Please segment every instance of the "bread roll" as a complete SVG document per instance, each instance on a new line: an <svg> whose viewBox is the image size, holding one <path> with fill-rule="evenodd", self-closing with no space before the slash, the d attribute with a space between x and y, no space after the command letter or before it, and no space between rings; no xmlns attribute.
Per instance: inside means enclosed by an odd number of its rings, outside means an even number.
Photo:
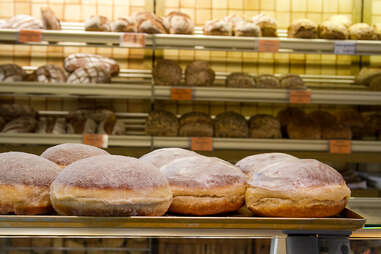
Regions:
<svg viewBox="0 0 381 254"><path fill-rule="evenodd" d="M235 36L244 37L259 37L262 35L261 32L261 28L256 24L252 22L242 21L241 21L234 26L234 34Z"/></svg>
<svg viewBox="0 0 381 254"><path fill-rule="evenodd" d="M224 112L217 115L215 119L214 124L215 135L216 137L239 138L243 138L248 137L248 125L246 119L241 115L235 112L230 111L228 112Z"/></svg>
<svg viewBox="0 0 381 254"><path fill-rule="evenodd" d="M24 15L20 14L22 15L17 15L11 18L7 21L7 25L3 28L12 29L38 29L36 30L44 28L43 27L41 21L31 16L27 15Z"/></svg>
<svg viewBox="0 0 381 254"><path fill-rule="evenodd" d="M189 15L185 13L177 11L172 11L165 17L164 22L165 25L170 34L191 34L193 33L194 25Z"/></svg>
<svg viewBox="0 0 381 254"><path fill-rule="evenodd" d="M188 86L212 86L214 82L215 78L215 73L212 68L210 68L208 63L204 61L194 61L186 66L185 75L185 84Z"/></svg>
<svg viewBox="0 0 381 254"><path fill-rule="evenodd" d="M65 70L71 73L72 72L79 68L85 68L98 67L104 70L104 71L112 76L117 76L119 72L119 64L114 60L113 59L98 55L81 53L76 53L70 55L64 59L64 66Z"/></svg>
<svg viewBox="0 0 381 254"><path fill-rule="evenodd" d="M353 25L349 28L350 38L350 39L355 40L372 40L376 39L376 35L377 36L373 27L365 23L358 23Z"/></svg>
<svg viewBox="0 0 381 254"><path fill-rule="evenodd" d="M111 82L111 78L108 72L107 72L103 69L100 67L92 66L94 67L84 68L80 68L76 69L73 73L71 73L67 79L67 83L74 84L84 84L105 83L109 83Z"/></svg>
<svg viewBox="0 0 381 254"><path fill-rule="evenodd" d="M168 33L168 31L166 27L162 18L155 15L149 12L143 11L145 12L140 12L136 13L134 17L136 21L138 32L142 33L153 34L164 34Z"/></svg>
<svg viewBox="0 0 381 254"><path fill-rule="evenodd" d="M158 168L160 168L165 165L177 159L182 158L194 156L195 156L199 155L197 153L189 150L178 148L164 148L160 149L157 149L140 157L139 159L152 164Z"/></svg>
<svg viewBox="0 0 381 254"><path fill-rule="evenodd" d="M201 156L195 156L191 157L187 157L175 160L161 167L160 171L167 177L173 193L173 201L168 211L175 213L189 215L211 215L229 212L237 210L242 206L244 199L244 195L246 187L245 176L238 168L220 159Z"/></svg>
<svg viewBox="0 0 381 254"><path fill-rule="evenodd" d="M274 117L270 115L261 114L257 114L259 115L252 116L249 121L249 133L250 137L255 138L282 138L281 132L281 128L279 120Z"/></svg>
<svg viewBox="0 0 381 254"><path fill-rule="evenodd" d="M97 16L92 16L86 20L84 25L85 27L85 31L91 31L110 32L111 30L111 26L109 21L107 17L103 16L101 16L95 15Z"/></svg>
<svg viewBox="0 0 381 254"><path fill-rule="evenodd" d="M261 154L257 154L249 156L246 157L237 162L235 165L239 168L248 176L250 176L255 173L272 164L273 164L286 160L295 160L299 159L291 155L283 153L263 153Z"/></svg>
<svg viewBox="0 0 381 254"><path fill-rule="evenodd" d="M1 64L0 67L0 81L2 82L6 82L23 81L24 78L26 74L25 72L21 67L16 64Z"/></svg>
<svg viewBox="0 0 381 254"><path fill-rule="evenodd" d="M102 155L108 155L109 153L102 149L92 146L84 144L66 143L54 146L53 146L45 150L40 156L44 158L57 164L60 168L64 168L69 165L76 161L90 157Z"/></svg>
<svg viewBox="0 0 381 254"><path fill-rule="evenodd" d="M272 17L269 16L262 13L259 14L253 17L253 22L258 26L261 28L261 35L264 37L277 37L277 25L276 20Z"/></svg>
<svg viewBox="0 0 381 254"><path fill-rule="evenodd" d="M153 69L153 77L155 84L155 85L168 86L179 86L182 78L182 69L175 61L162 59L157 61Z"/></svg>
<svg viewBox="0 0 381 254"><path fill-rule="evenodd" d="M293 74L288 74L280 77L280 87L288 89L305 89L306 87L303 80L299 75Z"/></svg>
<svg viewBox="0 0 381 254"><path fill-rule="evenodd" d="M180 119L180 125L179 134L180 136L197 137L212 137L213 135L213 122L209 115L206 114L201 112L191 112L184 114Z"/></svg>
<svg viewBox="0 0 381 254"><path fill-rule="evenodd" d="M349 38L349 33L348 28L344 24L335 22L333 21L328 20L319 25L319 38L325 39L344 40Z"/></svg>
<svg viewBox="0 0 381 254"><path fill-rule="evenodd" d="M234 72L230 74L226 77L225 84L227 87L238 88L251 88L256 87L256 83L254 78L248 74L247 73L239 72Z"/></svg>
<svg viewBox="0 0 381 254"><path fill-rule="evenodd" d="M137 32L137 30L136 23L134 19L130 17L126 18L119 18L111 24L111 31L114 32Z"/></svg>
<svg viewBox="0 0 381 254"><path fill-rule="evenodd" d="M80 160L73 163L63 169L51 185L51 199L54 209L61 215L98 216L125 216L138 215L157 216L162 215L166 212L172 201L172 194L167 181L157 168L153 165L131 157L111 155L101 155Z"/></svg>
<svg viewBox="0 0 381 254"><path fill-rule="evenodd" d="M288 27L288 37L292 38L296 38L313 39L318 37L317 30L317 25L313 22L311 20L305 19L299 19L295 21Z"/></svg>
<svg viewBox="0 0 381 254"><path fill-rule="evenodd" d="M273 75L267 74L261 74L263 75L259 75L255 78L256 80L256 87L259 88L278 88L280 87L280 83L278 78Z"/></svg>
<svg viewBox="0 0 381 254"><path fill-rule="evenodd" d="M147 135L154 136L177 136L178 132L179 124L177 117L172 113L167 111L158 110L156 111L152 111L148 116L145 127L145 131Z"/></svg>
<svg viewBox="0 0 381 254"><path fill-rule="evenodd" d="M43 28L49 30L61 30L61 26L60 21L56 16L53 10L49 7L41 7L40 12L41 10L41 15L43 23Z"/></svg>
<svg viewBox="0 0 381 254"><path fill-rule="evenodd" d="M32 133L36 130L37 124L37 122L35 118L27 116L23 116L10 121L3 127L2 132L5 133Z"/></svg>
<svg viewBox="0 0 381 254"><path fill-rule="evenodd" d="M204 25L203 29L203 33L206 35L225 36L231 36L232 34L232 24L227 22L223 20L208 20Z"/></svg>
<svg viewBox="0 0 381 254"><path fill-rule="evenodd" d="M189 124L196 122L204 122L208 124L213 124L213 122L209 115L205 113L201 112L189 112L182 115L182 117L180 119L180 125L184 125Z"/></svg>
<svg viewBox="0 0 381 254"><path fill-rule="evenodd" d="M7 214L11 213L16 214L25 214L29 215L40 214L44 214L52 211L49 195L49 189L50 185L60 170L55 164L45 159L35 155L19 152L9 152L5 153L0 153L0 210L0 214Z"/></svg>
<svg viewBox="0 0 381 254"><path fill-rule="evenodd" d="M44 83L62 83L66 82L67 78L65 71L63 68L52 64L47 64L37 68L33 73L33 81L36 81Z"/></svg>
<svg viewBox="0 0 381 254"><path fill-rule="evenodd" d="M4 118L5 122L16 118L23 117L30 117L35 118L37 113L33 108L27 105L15 104L0 104L0 116Z"/></svg>
<svg viewBox="0 0 381 254"><path fill-rule="evenodd" d="M336 170L325 164L313 159L304 159L300 160L285 160L268 166L253 174L248 181L248 187L245 198L248 208L258 215L276 217L307 217L311 218L318 217L327 217L339 214L345 207L350 196L350 191L341 175Z"/></svg>

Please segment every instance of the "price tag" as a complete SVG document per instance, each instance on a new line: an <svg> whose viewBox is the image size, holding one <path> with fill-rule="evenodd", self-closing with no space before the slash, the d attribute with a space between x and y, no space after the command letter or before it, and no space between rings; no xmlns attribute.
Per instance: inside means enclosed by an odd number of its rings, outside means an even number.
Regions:
<svg viewBox="0 0 381 254"><path fill-rule="evenodd" d="M145 47L145 34L141 33L122 33L120 39L120 46L123 47Z"/></svg>
<svg viewBox="0 0 381 254"><path fill-rule="evenodd" d="M290 90L289 93L289 103L298 104L309 104L311 100L311 91L309 90Z"/></svg>
<svg viewBox="0 0 381 254"><path fill-rule="evenodd" d="M20 30L18 33L18 41L19 43L36 42L41 42L42 40L42 34L40 30Z"/></svg>
<svg viewBox="0 0 381 254"><path fill-rule="evenodd" d="M350 55L355 55L356 53L356 42L348 41L335 41L335 47L334 52L335 54Z"/></svg>
<svg viewBox="0 0 381 254"><path fill-rule="evenodd" d="M83 137L83 144L91 145L96 147L103 148L107 148L108 146L108 135L102 134L84 134Z"/></svg>
<svg viewBox="0 0 381 254"><path fill-rule="evenodd" d="M212 151L213 149L213 141L212 137L192 137L191 140L191 149L194 151Z"/></svg>
<svg viewBox="0 0 381 254"><path fill-rule="evenodd" d="M278 52L280 47L280 41L278 40L258 40L258 52Z"/></svg>
<svg viewBox="0 0 381 254"><path fill-rule="evenodd" d="M349 140L330 140L329 143L329 149L330 153L341 154L350 154L351 152L351 141Z"/></svg>
<svg viewBox="0 0 381 254"><path fill-rule="evenodd" d="M192 98L193 92L191 88L171 88L171 94L170 96L171 100L192 100Z"/></svg>

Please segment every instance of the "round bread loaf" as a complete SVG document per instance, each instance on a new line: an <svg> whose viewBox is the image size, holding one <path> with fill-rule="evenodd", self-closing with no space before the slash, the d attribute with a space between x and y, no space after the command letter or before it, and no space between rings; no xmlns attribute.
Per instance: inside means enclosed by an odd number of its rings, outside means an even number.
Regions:
<svg viewBox="0 0 381 254"><path fill-rule="evenodd" d="M224 17L223 21L227 23L232 27L234 33L234 30L238 23L243 22L241 21L245 21L244 18L239 15L235 14L231 14L231 15Z"/></svg>
<svg viewBox="0 0 381 254"><path fill-rule="evenodd" d="M248 137L248 125L246 119L241 115L235 112L229 111L231 112L224 112L217 115L214 122L214 126L215 136L218 137L243 138Z"/></svg>
<svg viewBox="0 0 381 254"><path fill-rule="evenodd" d="M111 30L114 32L136 32L137 30L136 24L134 19L130 17L126 18L119 18L112 23L111 26Z"/></svg>
<svg viewBox="0 0 381 254"><path fill-rule="evenodd" d="M49 30L61 30L61 26L60 21L56 16L53 10L49 7L41 7L40 12L41 12L41 16L43 23L43 28Z"/></svg>
<svg viewBox="0 0 381 254"><path fill-rule="evenodd" d="M79 68L74 71L74 73L73 71L67 79L67 83L74 84L83 84L104 83L109 83L111 82L111 78L109 73L102 68L97 66L91 66L93 67L89 67Z"/></svg>
<svg viewBox="0 0 381 254"><path fill-rule="evenodd" d="M232 23L222 20L208 20L204 25L203 29L203 33L206 35L226 36L231 36L232 34Z"/></svg>
<svg viewBox="0 0 381 254"><path fill-rule="evenodd" d="M297 121L303 119L308 116L304 113L305 112L298 108L292 107L288 107L278 112L277 118L278 118L282 127L285 126L287 126L290 122L295 121Z"/></svg>
<svg viewBox="0 0 381 254"><path fill-rule="evenodd" d="M332 114L326 111L319 110L315 110L308 115L314 122L322 128L325 127L330 127L335 125L337 121L336 117Z"/></svg>
<svg viewBox="0 0 381 254"><path fill-rule="evenodd" d="M109 21L107 17L103 16L99 16L95 15L97 16L92 16L86 20L84 25L85 27L85 31L97 31L110 32L111 30L111 26Z"/></svg>
<svg viewBox="0 0 381 254"><path fill-rule="evenodd" d="M153 77L155 84L155 85L168 86L179 86L182 78L182 69L175 61L162 59L157 61L153 70Z"/></svg>
<svg viewBox="0 0 381 254"><path fill-rule="evenodd" d="M342 23L336 22L329 20L328 20L319 25L319 38L327 39L344 40L349 38L349 32L347 27Z"/></svg>
<svg viewBox="0 0 381 254"><path fill-rule="evenodd" d="M292 159L293 160L299 159L291 155L283 153L263 153L261 154L257 154L249 156L246 157L237 162L235 165L239 168L248 176L249 176L258 171L272 164L277 163L281 161Z"/></svg>
<svg viewBox="0 0 381 254"><path fill-rule="evenodd" d="M176 159L193 156L199 155L195 152L189 150L178 148L163 148L161 149L157 149L140 157L139 159L152 164L158 168L160 168Z"/></svg>
<svg viewBox="0 0 381 254"><path fill-rule="evenodd" d="M365 120L363 116L356 110L344 110L337 113L337 118L339 123L343 124L351 128L352 134L352 138L355 139L361 139L362 137L362 129L364 128L365 124Z"/></svg>
<svg viewBox="0 0 381 254"><path fill-rule="evenodd" d="M47 64L37 68L33 73L32 75L35 81L41 82L44 83L62 83L66 82L67 78L65 71L63 68L52 64Z"/></svg>
<svg viewBox="0 0 381 254"><path fill-rule="evenodd" d="M314 120L313 120L308 116L301 119L294 120L287 124L287 136L292 139L320 139L321 137L321 130L320 126L316 124Z"/></svg>
<svg viewBox="0 0 381 254"><path fill-rule="evenodd" d="M263 75L258 75L256 78L256 87L259 88L279 88L280 86L279 79L273 75L269 74L261 74Z"/></svg>
<svg viewBox="0 0 381 254"><path fill-rule="evenodd" d="M212 137L213 135L213 122L209 115L206 114L201 112L189 112L185 114L180 118L180 123L179 134L180 136L193 137Z"/></svg>
<svg viewBox="0 0 381 254"><path fill-rule="evenodd" d="M16 64L1 64L0 67L0 81L7 82L19 81L23 81L23 80L26 75L25 71L18 65Z"/></svg>
<svg viewBox="0 0 381 254"><path fill-rule="evenodd" d="M157 16L150 12L144 11L140 12L139 12L134 15L134 19L136 20L137 28L138 32L142 33L155 34L159 34L163 33L164 34L168 33L167 27L165 26L164 21L162 18Z"/></svg>
<svg viewBox="0 0 381 254"><path fill-rule="evenodd" d="M293 38L297 38L312 39L317 38L317 25L313 22L311 20L305 19L298 19L293 22L288 28L288 37Z"/></svg>
<svg viewBox="0 0 381 254"><path fill-rule="evenodd" d="M76 161L90 157L102 155L108 155L109 153L102 149L92 146L84 144L66 143L51 147L45 150L40 156L44 158L53 162L59 166L60 168L64 168L69 165Z"/></svg>
<svg viewBox="0 0 381 254"><path fill-rule="evenodd" d="M365 23L358 23L351 26L350 25L349 31L350 35L350 39L355 40L372 40L376 39L377 36L373 27Z"/></svg>
<svg viewBox="0 0 381 254"><path fill-rule="evenodd" d="M213 124L213 122L211 118L208 114L201 112L188 112L184 114L183 114L180 119L180 125L184 125L189 124L196 122L201 122L209 124Z"/></svg>
<svg viewBox="0 0 381 254"><path fill-rule="evenodd" d="M262 114L257 114L259 115L252 116L249 121L249 133L250 137L255 138L280 138L282 137L281 132L281 128L279 120L274 117L270 115Z"/></svg>
<svg viewBox="0 0 381 254"><path fill-rule="evenodd" d="M145 130L147 135L156 136L177 136L179 127L179 122L177 118L173 113L167 111L159 110L155 110L157 111L152 111L148 116L145 127Z"/></svg>
<svg viewBox="0 0 381 254"><path fill-rule="evenodd" d="M215 78L215 72L210 68L208 63L204 61L194 61L186 66L185 75L185 84L189 86L209 86L213 85Z"/></svg>
<svg viewBox="0 0 381 254"><path fill-rule="evenodd" d="M157 168L151 164L142 161L135 158L115 155L102 155L83 159L73 163L61 171L51 186L51 199L53 207L59 214L64 215L103 216L124 216L139 215L156 216L163 215L167 210L172 200L172 194L167 181Z"/></svg>
<svg viewBox="0 0 381 254"><path fill-rule="evenodd" d="M324 139L348 139L348 140L352 139L352 133L351 128L343 124L339 123L335 123L334 125L330 126L322 127L321 132L321 138Z"/></svg>
<svg viewBox="0 0 381 254"><path fill-rule="evenodd" d="M234 34L235 36L246 37L259 37L262 35L261 32L261 28L256 24L252 22L244 21L240 21L242 22L237 23L234 28Z"/></svg>
<svg viewBox="0 0 381 254"><path fill-rule="evenodd" d="M194 25L190 17L190 16L185 13L176 11L173 11L168 14L164 20L164 23L169 33L174 34L192 34L193 32Z"/></svg>
<svg viewBox="0 0 381 254"><path fill-rule="evenodd" d="M173 201L169 209L170 212L188 215L209 215L229 212L237 210L242 206L244 199L244 195L246 187L245 176L241 170L227 162L220 159L201 156L194 156L192 157L187 157L175 160L161 167L160 171L167 177L173 193Z"/></svg>
<svg viewBox="0 0 381 254"><path fill-rule="evenodd" d="M345 26L347 28L349 28L352 24L351 20L346 16L344 15L334 15L332 16L328 19L328 20L332 22L337 24L341 24Z"/></svg>
<svg viewBox="0 0 381 254"><path fill-rule="evenodd" d="M248 208L256 214L261 216L282 217L327 217L339 214L345 207L350 196L350 191L340 173L329 166L316 160L310 159L304 159L300 160L285 160L268 166L252 174L248 182L248 187L245 198Z"/></svg>
<svg viewBox="0 0 381 254"><path fill-rule="evenodd" d="M234 72L230 74L226 77L225 84L227 87L238 88L251 88L256 87L256 83L254 78L248 74L247 73L239 72Z"/></svg>
<svg viewBox="0 0 381 254"><path fill-rule="evenodd" d="M366 126L366 128L362 128L361 132L363 139L369 139L373 140L374 139L378 139L381 134L381 114L377 112L378 113L373 113L366 115L365 116L365 122L364 126Z"/></svg>
<svg viewBox="0 0 381 254"><path fill-rule="evenodd" d="M261 35L264 37L277 37L277 25L276 20L272 17L269 16L262 13L259 14L253 17L253 19L252 19L255 24L261 28Z"/></svg>
<svg viewBox="0 0 381 254"><path fill-rule="evenodd" d="M44 27L43 26L40 20L34 17L28 15L20 14L15 16L14 16L7 21L7 25L3 28L12 29L41 29Z"/></svg>
<svg viewBox="0 0 381 254"><path fill-rule="evenodd" d="M306 87L303 80L299 75L293 74L286 74L288 75L284 75L279 79L280 81L280 87L288 89L302 89L306 88Z"/></svg>
<svg viewBox="0 0 381 254"><path fill-rule="evenodd" d="M49 192L50 192L50 185L56 177L60 170L60 168L50 161L35 155L19 152L8 152L6 153L0 153L0 214L25 214L29 215L40 214L45 214L52 211Z"/></svg>

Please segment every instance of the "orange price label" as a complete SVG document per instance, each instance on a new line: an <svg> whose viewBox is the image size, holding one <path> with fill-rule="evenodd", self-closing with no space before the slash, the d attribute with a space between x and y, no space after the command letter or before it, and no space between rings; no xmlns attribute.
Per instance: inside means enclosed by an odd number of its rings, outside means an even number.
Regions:
<svg viewBox="0 0 381 254"><path fill-rule="evenodd" d="M192 137L191 140L191 149L194 151L212 151L213 149L213 141L212 137Z"/></svg>
<svg viewBox="0 0 381 254"><path fill-rule="evenodd" d="M309 104L311 100L311 91L309 90L290 90L289 93L289 103L302 104Z"/></svg>
<svg viewBox="0 0 381 254"><path fill-rule="evenodd" d="M120 42L120 46L123 47L145 47L145 34L141 33L124 33L121 35Z"/></svg>
<svg viewBox="0 0 381 254"><path fill-rule="evenodd" d="M20 30L18 33L18 42L22 43L31 42L41 42L42 40L42 34L40 30Z"/></svg>
<svg viewBox="0 0 381 254"><path fill-rule="evenodd" d="M192 100L192 98L193 92L191 88L171 88L171 94L170 96L171 100Z"/></svg>
<svg viewBox="0 0 381 254"><path fill-rule="evenodd" d="M329 143L329 149L330 153L341 154L350 154L351 152L351 141L349 140L330 140Z"/></svg>
<svg viewBox="0 0 381 254"><path fill-rule="evenodd" d="M258 40L258 52L278 52L280 47L280 41L278 40Z"/></svg>
<svg viewBox="0 0 381 254"><path fill-rule="evenodd" d="M108 146L108 135L100 134L84 134L83 137L83 144L91 145L96 147L103 148L107 148Z"/></svg>

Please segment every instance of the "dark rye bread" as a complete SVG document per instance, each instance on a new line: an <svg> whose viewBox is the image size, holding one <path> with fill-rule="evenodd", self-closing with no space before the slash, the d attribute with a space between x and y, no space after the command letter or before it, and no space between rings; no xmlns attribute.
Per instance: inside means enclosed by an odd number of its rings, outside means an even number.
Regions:
<svg viewBox="0 0 381 254"><path fill-rule="evenodd" d="M362 129L364 128L365 124L365 120L363 116L356 110L344 110L337 113L337 118L339 123L343 124L351 128L352 134L352 138L355 139L361 139L362 137Z"/></svg>
<svg viewBox="0 0 381 254"><path fill-rule="evenodd" d="M351 128L341 123L335 123L334 125L327 127L322 127L321 130L321 138L324 139L348 139L348 140L352 139L352 133Z"/></svg>
<svg viewBox="0 0 381 254"><path fill-rule="evenodd" d="M33 75L29 75L29 80L27 81L36 81L44 83L62 83L66 82L67 78L67 76L65 70L61 67L51 64L47 64L37 68L32 74Z"/></svg>
<svg viewBox="0 0 381 254"><path fill-rule="evenodd" d="M212 137L213 135L213 122L209 115L201 112L191 112L184 114L180 119L180 125L179 134L180 136L203 137Z"/></svg>
<svg viewBox="0 0 381 254"><path fill-rule="evenodd" d="M336 124L337 121L336 116L326 111L318 110L315 111L311 112L308 116L318 125L321 127L330 127Z"/></svg>
<svg viewBox="0 0 381 254"><path fill-rule="evenodd" d="M76 69L73 73L71 73L67 80L67 83L76 84L82 84L103 83L110 83L111 81L111 76L103 69L101 67L97 67L93 66L94 67L84 68L80 68Z"/></svg>
<svg viewBox="0 0 381 254"><path fill-rule="evenodd" d="M286 74L288 75L284 75L279 79L280 81L280 86L281 88L294 89L302 89L306 88L303 80L299 75L293 74Z"/></svg>
<svg viewBox="0 0 381 254"><path fill-rule="evenodd" d="M157 111L152 111L148 116L146 123L145 130L146 134L152 136L177 136L178 132L179 124L179 122L177 118L173 113L167 111L159 110L155 110Z"/></svg>
<svg viewBox="0 0 381 254"><path fill-rule="evenodd" d="M212 86L214 82L215 78L215 72L210 68L208 63L204 61L195 61L187 65L185 72L185 84L188 86Z"/></svg>
<svg viewBox="0 0 381 254"><path fill-rule="evenodd" d="M256 87L259 88L278 88L280 87L280 83L278 78L273 75L269 74L261 74L263 75L259 75L255 78L256 82Z"/></svg>
<svg viewBox="0 0 381 254"><path fill-rule="evenodd" d="M278 119L270 115L263 114L259 114L251 117L249 121L249 133L250 137L255 138L280 138L282 137L281 132L281 128L280 123Z"/></svg>
<svg viewBox="0 0 381 254"><path fill-rule="evenodd" d="M214 124L215 136L218 137L243 138L248 137L248 125L246 119L241 115L235 112L225 112L218 114L215 119Z"/></svg>
<svg viewBox="0 0 381 254"><path fill-rule="evenodd" d="M33 108L27 105L17 104L1 104L0 107L0 116L4 118L5 122L6 121L20 117L26 116L34 118L36 117L37 113Z"/></svg>
<svg viewBox="0 0 381 254"><path fill-rule="evenodd" d="M251 88L256 87L256 82L254 78L248 74L247 73L239 72L234 72L230 74L229 74L226 79L225 82L226 87L239 88Z"/></svg>
<svg viewBox="0 0 381 254"><path fill-rule="evenodd" d="M26 75L25 71L18 65L16 64L1 64L0 67L0 81L4 82L23 81L23 80Z"/></svg>
<svg viewBox="0 0 381 254"><path fill-rule="evenodd" d="M182 78L182 69L175 61L162 59L157 61L154 67L153 72L153 77L155 84L155 85L166 86L179 86Z"/></svg>
<svg viewBox="0 0 381 254"><path fill-rule="evenodd" d="M316 124L314 120L311 117L307 116L301 117L303 118L293 120L289 123L287 125L287 134L289 138L294 139L321 139L321 130L320 126Z"/></svg>

